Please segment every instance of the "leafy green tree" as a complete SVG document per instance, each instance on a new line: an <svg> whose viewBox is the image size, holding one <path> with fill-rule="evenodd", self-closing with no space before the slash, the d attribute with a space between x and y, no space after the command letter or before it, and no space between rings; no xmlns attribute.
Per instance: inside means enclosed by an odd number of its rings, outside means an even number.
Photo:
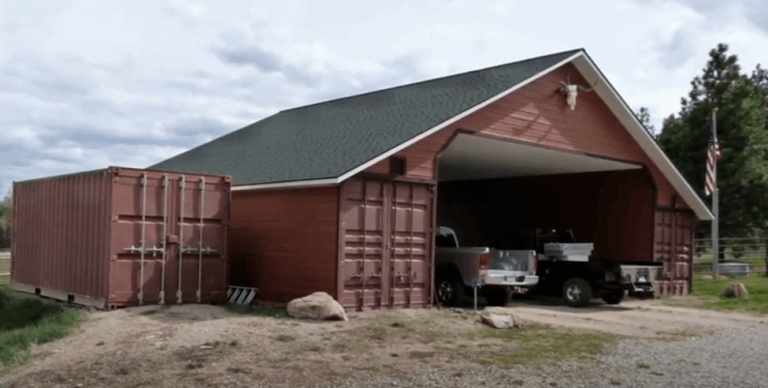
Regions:
<svg viewBox="0 0 768 388"><path fill-rule="evenodd" d="M719 214L720 237L754 237L768 233L768 121L766 93L764 86L768 84L768 76L759 68L750 78L742 74L736 55L728 55L728 45L720 44L709 52L710 58L701 76L695 77L691 83L692 89L687 98L682 98L680 114L665 118L659 141L662 147L684 176L703 198L707 149L711 133L713 108L717 107L717 133L721 147L722 159L718 164L718 186L720 190ZM702 236L710 230L710 226L703 222L698 231Z"/></svg>

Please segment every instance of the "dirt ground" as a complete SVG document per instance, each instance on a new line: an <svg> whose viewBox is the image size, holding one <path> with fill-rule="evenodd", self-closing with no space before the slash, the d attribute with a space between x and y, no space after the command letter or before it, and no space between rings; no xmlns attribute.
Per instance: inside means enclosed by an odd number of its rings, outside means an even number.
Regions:
<svg viewBox="0 0 768 388"><path fill-rule="evenodd" d="M253 381L265 385L295 385L342 380L359 373L398 375L420 370L426 366L445 367L458 371L481 367L477 361L481 355L514 352L514 344L478 334L485 329L471 309L460 313L450 309L373 311L349 314L350 322L312 322L234 314L222 307L202 305L163 307L151 306L92 313L73 335L56 342L34 347L29 362L1 376L0 387L91 387L96 386L129 387L252 386ZM617 307L600 304L580 309L524 301L511 304L510 308L525 321L549 325L569 331L596 331L631 337L666 338L678 335L698 335L715 328L748 327L768 324L768 318L736 313L726 313L665 306L658 301L628 301Z"/></svg>

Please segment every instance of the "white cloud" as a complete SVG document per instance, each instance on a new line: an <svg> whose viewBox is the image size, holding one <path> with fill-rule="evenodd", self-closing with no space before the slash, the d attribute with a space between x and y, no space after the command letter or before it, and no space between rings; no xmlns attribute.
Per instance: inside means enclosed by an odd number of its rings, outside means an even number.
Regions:
<svg viewBox="0 0 768 388"><path fill-rule="evenodd" d="M575 48L584 47L632 107L648 106L658 129L663 118L678 111L680 98L688 92L690 80L702 70L709 50L721 42L729 43L746 73L766 59L764 47L768 47L768 7L759 7L761 0L715 1L598 1L566 2L551 0L527 2L451 0L363 2L349 0L326 2L303 1L254 3L244 0L213 3L181 0L137 2L126 0L105 2L32 0L0 4L0 179L8 181L115 165L144 167L264 117L282 109Z"/></svg>

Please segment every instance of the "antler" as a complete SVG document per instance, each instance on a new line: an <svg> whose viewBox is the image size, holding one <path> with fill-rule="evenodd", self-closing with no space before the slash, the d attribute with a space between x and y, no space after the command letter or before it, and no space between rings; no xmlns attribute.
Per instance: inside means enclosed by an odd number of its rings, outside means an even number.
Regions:
<svg viewBox="0 0 768 388"><path fill-rule="evenodd" d="M582 86L579 86L579 89L586 92L591 92L597 84L598 84L599 80L597 80L589 87L591 88L586 88Z"/></svg>

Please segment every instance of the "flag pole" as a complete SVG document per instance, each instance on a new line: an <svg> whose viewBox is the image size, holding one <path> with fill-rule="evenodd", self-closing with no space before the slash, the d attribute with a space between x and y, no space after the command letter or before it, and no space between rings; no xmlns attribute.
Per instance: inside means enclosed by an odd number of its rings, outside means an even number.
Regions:
<svg viewBox="0 0 768 388"><path fill-rule="evenodd" d="M713 279L717 279L719 276L719 240L718 236L719 232L719 206L718 202L719 198L719 185L716 183L713 191L712 202L712 210L714 217L711 228L712 236L712 250ZM717 146L716 119L716 113L719 108L715 107L712 112L712 126L714 146ZM715 182L718 182L716 178L717 170L717 160L715 159L713 170Z"/></svg>

